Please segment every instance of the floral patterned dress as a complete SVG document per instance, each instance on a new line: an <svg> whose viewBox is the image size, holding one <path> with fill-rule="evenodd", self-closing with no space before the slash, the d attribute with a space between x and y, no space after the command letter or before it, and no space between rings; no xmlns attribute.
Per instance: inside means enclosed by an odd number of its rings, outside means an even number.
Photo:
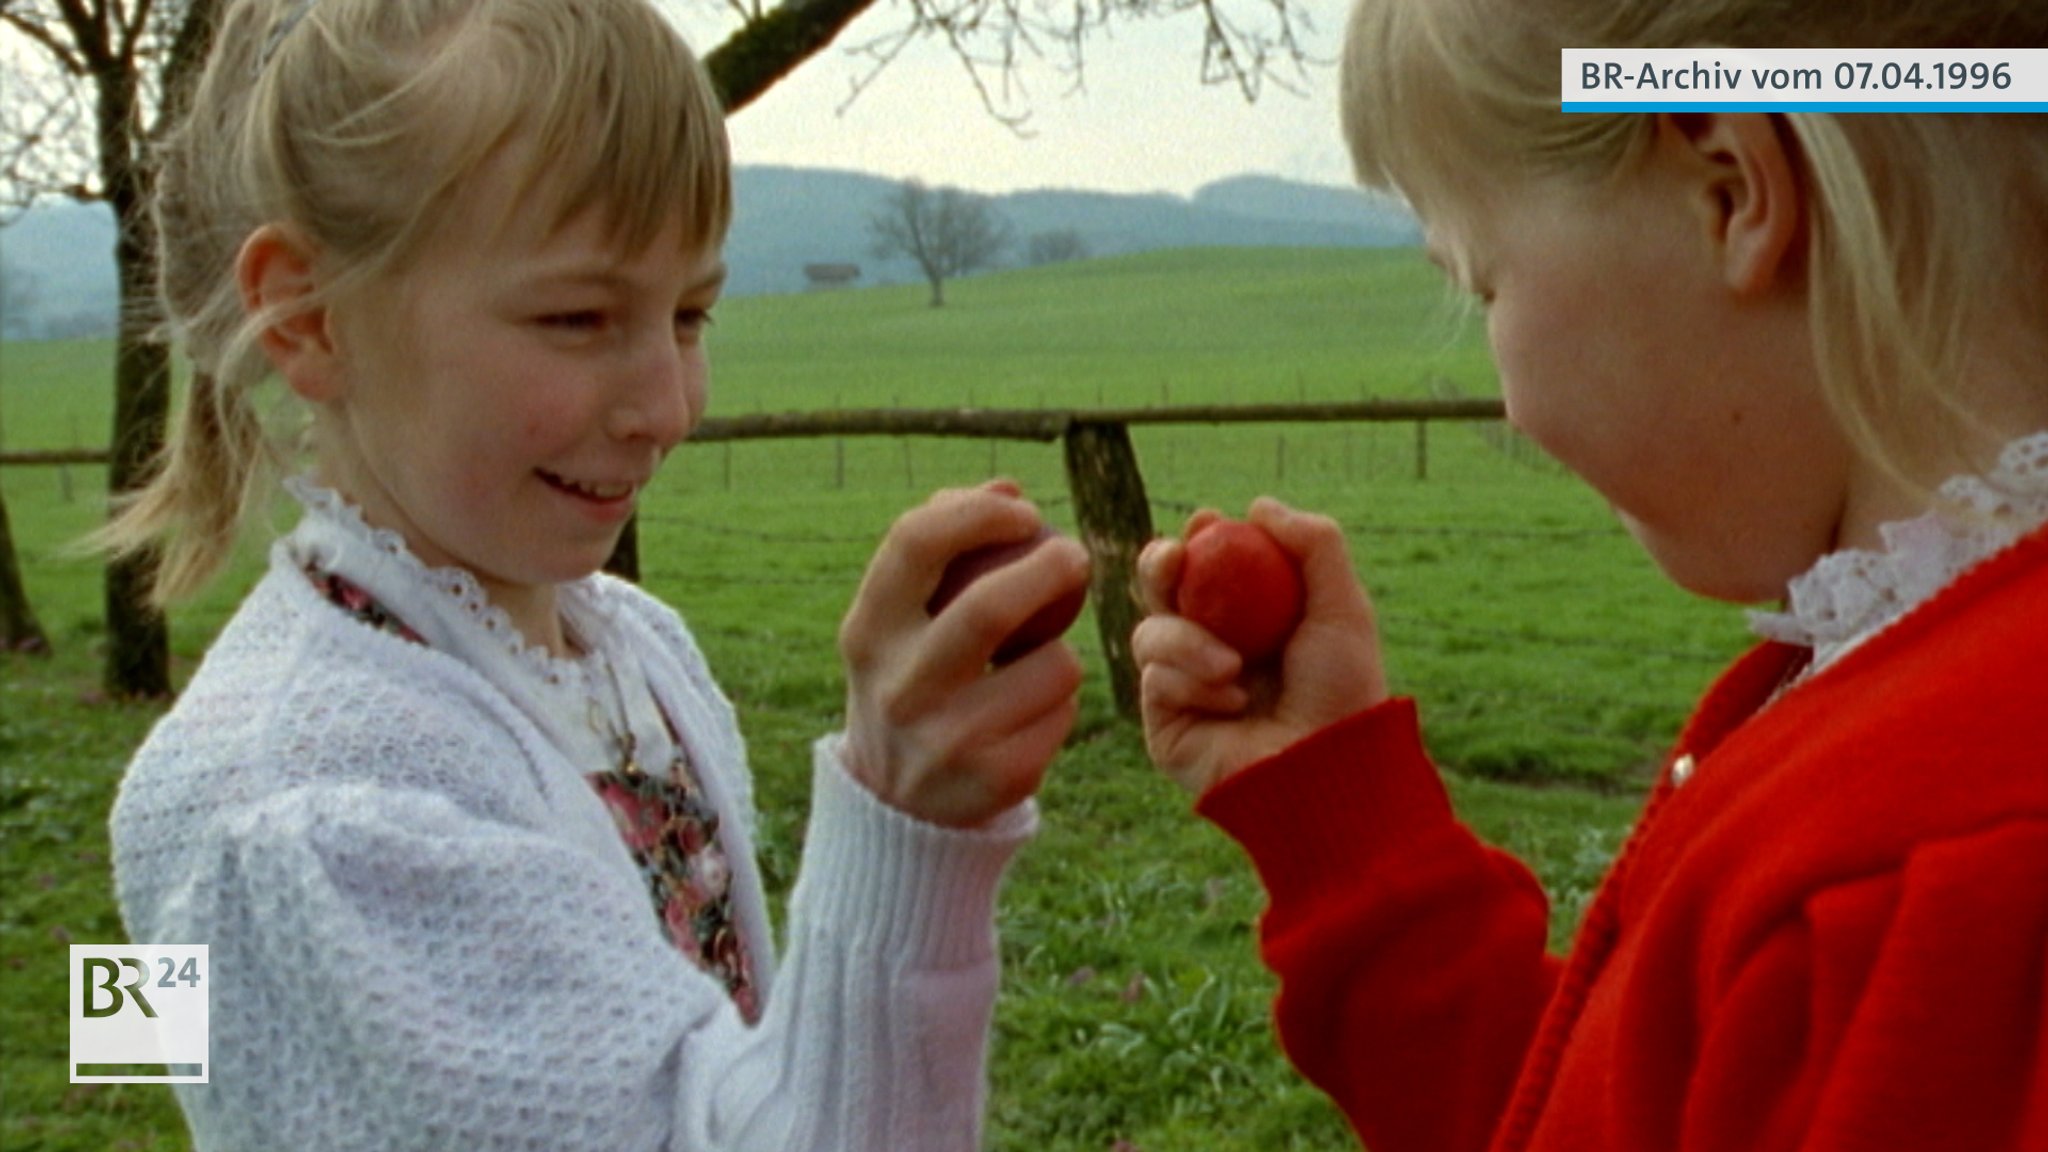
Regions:
<svg viewBox="0 0 2048 1152"><path fill-rule="evenodd" d="M705 798L680 736L664 715L675 753L663 772L649 772L639 764L631 737L615 738L617 766L586 776L608 809L646 883L654 913L671 943L687 958L721 982L748 1023L759 1020L760 1003L749 952L734 920L730 868L719 834L720 817ZM323 597L365 624L419 645L427 641L359 586L339 575L309 568L307 575Z"/></svg>

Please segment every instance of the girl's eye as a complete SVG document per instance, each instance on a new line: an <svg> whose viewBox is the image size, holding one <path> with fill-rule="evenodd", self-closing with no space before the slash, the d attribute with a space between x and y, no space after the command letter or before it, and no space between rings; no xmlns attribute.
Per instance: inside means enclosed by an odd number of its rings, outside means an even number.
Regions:
<svg viewBox="0 0 2048 1152"><path fill-rule="evenodd" d="M540 323L545 327L570 331L594 331L602 327L605 321L604 313L596 310L577 310L546 314L540 317Z"/></svg>
<svg viewBox="0 0 2048 1152"><path fill-rule="evenodd" d="M696 337L713 324L713 318L709 309L683 309L676 312L674 322L677 333L687 337Z"/></svg>

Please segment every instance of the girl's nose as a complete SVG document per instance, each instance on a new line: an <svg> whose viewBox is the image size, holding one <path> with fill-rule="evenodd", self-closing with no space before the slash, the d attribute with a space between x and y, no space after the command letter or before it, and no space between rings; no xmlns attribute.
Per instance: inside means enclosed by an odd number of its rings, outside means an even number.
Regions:
<svg viewBox="0 0 2048 1152"><path fill-rule="evenodd" d="M649 441L665 452L687 438L701 412L705 365L700 347L678 345L670 338L634 357L624 371L625 378L609 417L608 430L617 439Z"/></svg>

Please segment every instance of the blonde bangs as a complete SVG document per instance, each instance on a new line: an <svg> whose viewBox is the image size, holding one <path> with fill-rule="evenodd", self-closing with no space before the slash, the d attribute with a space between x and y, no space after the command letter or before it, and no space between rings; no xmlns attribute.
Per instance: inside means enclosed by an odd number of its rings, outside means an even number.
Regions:
<svg viewBox="0 0 2048 1152"><path fill-rule="evenodd" d="M404 103L437 119L436 185L424 199L432 206L409 231L423 235L459 203L475 203L467 182L507 147L514 193L502 201L514 205L542 197L546 214L559 225L593 208L605 212L613 239L623 247L645 246L673 220L683 220L685 244L703 249L723 244L732 214L730 163L722 113L708 79L673 27L645 4L607 0L569 4L556 0L498 0L480 5L427 61L410 86L416 90Z"/></svg>
<svg viewBox="0 0 2048 1152"><path fill-rule="evenodd" d="M1563 113L1560 88L1560 30L1532 8L1492 10L1466 0L1361 0L1353 10L1342 65L1342 123L1358 180L1367 187L1397 194L1423 213L1460 212L1476 207L1488 191L1517 178L1578 173L1602 177L1618 169L1644 134L1645 116Z"/></svg>
<svg viewBox="0 0 2048 1152"><path fill-rule="evenodd" d="M539 35L525 29L522 72L509 77L532 110L526 124L537 141L521 185L529 192L553 196L553 217L561 222L595 207L606 211L614 239L626 247L644 247L674 219L684 220L684 244L696 249L722 245L732 214L730 159L722 112L706 75L670 25L648 5L607 0L594 7L613 8L618 18L600 22L573 13L558 0L510 0L515 4L558 12L560 29Z"/></svg>
<svg viewBox="0 0 2048 1152"><path fill-rule="evenodd" d="M1470 170L1470 158L1448 156L1467 135L1454 122L1461 98L1429 27L1427 15L1401 0L1360 0L1352 11L1341 68L1341 120L1356 177L1363 186L1404 199L1413 206L1438 202L1449 187L1463 182Z"/></svg>

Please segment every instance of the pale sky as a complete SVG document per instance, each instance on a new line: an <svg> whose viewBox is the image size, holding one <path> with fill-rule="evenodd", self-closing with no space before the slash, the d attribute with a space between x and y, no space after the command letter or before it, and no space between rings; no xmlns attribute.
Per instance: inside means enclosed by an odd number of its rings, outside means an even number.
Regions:
<svg viewBox="0 0 2048 1152"><path fill-rule="evenodd" d="M730 131L738 164L850 169L990 192L1042 187L1187 194L1214 180L1250 171L1327 185L1348 185L1351 177L1336 123L1335 68L1327 63L1286 74L1296 93L1268 85L1253 104L1233 85L1206 86L1200 81L1202 23L1194 13L1138 23L1123 20L1086 43L1085 91L1070 92L1070 79L1048 62L1032 63L1020 73L1026 92L1009 107L1030 114L1022 137L988 115L963 67L946 44L928 40L912 44L843 110L850 92L874 67L847 49L901 25L905 18L896 3L883 0L820 53L732 118ZM1326 62L1334 58L1344 16L1341 0L1293 0L1312 21L1303 46ZM694 46L706 53L723 38L728 25L711 11L671 3ZM1235 18L1256 20L1262 4L1225 5Z"/></svg>

